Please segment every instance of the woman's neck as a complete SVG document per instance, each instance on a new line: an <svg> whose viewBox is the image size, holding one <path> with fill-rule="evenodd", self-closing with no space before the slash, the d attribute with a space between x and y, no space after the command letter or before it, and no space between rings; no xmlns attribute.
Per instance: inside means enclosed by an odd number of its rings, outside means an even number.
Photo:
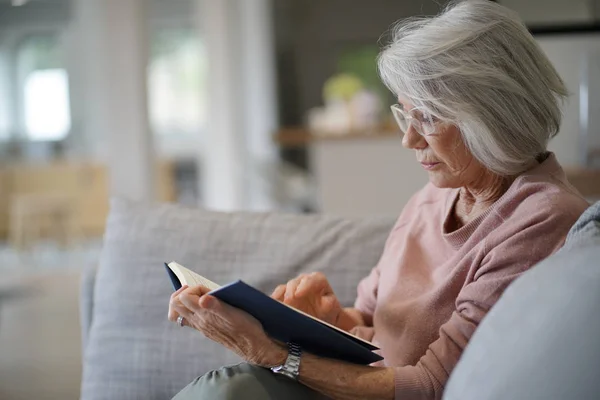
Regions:
<svg viewBox="0 0 600 400"><path fill-rule="evenodd" d="M455 205L454 213L459 227L466 224L480 215L488 209L507 191L514 179L500 176L489 174L473 184L461 188L459 192L458 199Z"/></svg>

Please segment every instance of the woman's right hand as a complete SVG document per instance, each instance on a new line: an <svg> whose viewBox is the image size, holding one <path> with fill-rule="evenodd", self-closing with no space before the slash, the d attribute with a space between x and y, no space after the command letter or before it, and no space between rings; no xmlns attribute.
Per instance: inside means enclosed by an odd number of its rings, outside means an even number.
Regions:
<svg viewBox="0 0 600 400"><path fill-rule="evenodd" d="M271 297L326 322L337 326L338 321L343 310L332 288L324 274L319 272L314 272L309 274L302 274L296 278L291 280L286 284L280 285L275 289Z"/></svg>

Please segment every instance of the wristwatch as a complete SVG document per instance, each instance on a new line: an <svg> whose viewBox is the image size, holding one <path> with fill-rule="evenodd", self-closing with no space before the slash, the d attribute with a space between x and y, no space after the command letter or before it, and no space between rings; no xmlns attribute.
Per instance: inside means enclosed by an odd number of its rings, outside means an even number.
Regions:
<svg viewBox="0 0 600 400"><path fill-rule="evenodd" d="M298 380L302 350L300 346L294 343L290 342L288 345L288 356L284 364L277 366L271 368L273 373L280 374L288 377L294 380Z"/></svg>

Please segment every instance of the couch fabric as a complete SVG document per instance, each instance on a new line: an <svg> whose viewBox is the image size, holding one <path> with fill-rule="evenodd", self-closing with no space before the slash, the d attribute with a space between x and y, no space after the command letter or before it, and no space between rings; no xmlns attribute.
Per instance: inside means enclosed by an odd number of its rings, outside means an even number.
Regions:
<svg viewBox="0 0 600 400"><path fill-rule="evenodd" d="M378 260L394 219L351 219L320 216L239 213L229 214L209 212L169 205L150 205L113 200L99 267L86 268L82 282L81 315L84 352L83 400L118 399L168 399L194 378L213 368L238 361L236 357L191 329L182 329L167 321L166 315L171 287L161 262L175 260L217 282L224 283L240 278L269 293L277 284L304 272L319 270L327 274L344 305L353 303L357 283ZM586 211L572 229L562 250L528 272L511 285L478 328L448 382L444 396L445 400L534 400L585 399L600 398L600 264L600 201Z"/></svg>
<svg viewBox="0 0 600 400"><path fill-rule="evenodd" d="M169 399L195 377L210 370L239 360L226 350L204 338L201 334L191 329L181 329L166 319L171 287L162 263L174 260L218 283L224 284L239 278L268 293L277 285L303 272L322 271L328 276L336 293L344 305L352 305L356 294L356 285L378 261L388 234L394 223L394 218L349 219L337 217L242 213L231 214L211 212L171 205L150 205L113 199L99 267L86 269L82 285L81 317L84 342L84 365L81 400Z"/></svg>
<svg viewBox="0 0 600 400"><path fill-rule="evenodd" d="M580 400L600 399L600 201L584 213L570 231L565 246L558 252L533 268L512 284L482 322L472 338L446 387L444 400L563 400L567 399Z"/></svg>

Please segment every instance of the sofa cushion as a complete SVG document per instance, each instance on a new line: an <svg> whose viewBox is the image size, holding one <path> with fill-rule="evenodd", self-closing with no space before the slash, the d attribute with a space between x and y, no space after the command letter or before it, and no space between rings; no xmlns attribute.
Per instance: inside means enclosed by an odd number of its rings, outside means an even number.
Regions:
<svg viewBox="0 0 600 400"><path fill-rule="evenodd" d="M181 329L166 319L171 287L162 262L174 260L218 283L224 284L239 278L269 293L277 285L303 272L322 271L328 276L343 305L351 305L355 297L357 284L377 262L394 221L390 218L356 219L317 216L241 213L226 214L168 205L137 204L121 200L113 200L104 241L104 246L93 292L91 325L84 353L84 373L82 385L82 400L168 399L197 376L225 364L237 361L236 357L191 329Z"/></svg>
<svg viewBox="0 0 600 400"><path fill-rule="evenodd" d="M600 201L585 212L570 232L564 248L529 271L511 285L479 326L449 380L444 395L444 400L561 400L568 399L583 400L600 398Z"/></svg>

